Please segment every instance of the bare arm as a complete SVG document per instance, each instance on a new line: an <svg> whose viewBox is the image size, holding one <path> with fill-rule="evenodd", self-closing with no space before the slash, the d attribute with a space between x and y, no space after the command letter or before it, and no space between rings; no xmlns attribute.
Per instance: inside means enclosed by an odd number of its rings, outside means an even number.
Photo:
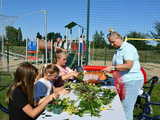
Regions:
<svg viewBox="0 0 160 120"><path fill-rule="evenodd" d="M67 80L72 77L77 77L78 75L78 73L76 72L71 72L67 74L62 76L62 80Z"/></svg>
<svg viewBox="0 0 160 120"><path fill-rule="evenodd" d="M120 64L115 66L115 69L119 71L123 71L131 69L133 65L133 61L129 60L125 60L127 61L124 61L124 64Z"/></svg>
<svg viewBox="0 0 160 120"><path fill-rule="evenodd" d="M124 71L131 69L133 65L133 61L129 60L125 60L127 61L124 61L124 64L120 64L115 66L114 65L106 67L106 68L102 70L108 72L109 72L113 70Z"/></svg>
<svg viewBox="0 0 160 120"><path fill-rule="evenodd" d="M26 114L32 118L34 118L38 116L45 108L48 104L50 102L55 98L56 98L55 94L51 94L51 95L45 97L41 103L36 107L34 108L29 104L25 105L22 109Z"/></svg>

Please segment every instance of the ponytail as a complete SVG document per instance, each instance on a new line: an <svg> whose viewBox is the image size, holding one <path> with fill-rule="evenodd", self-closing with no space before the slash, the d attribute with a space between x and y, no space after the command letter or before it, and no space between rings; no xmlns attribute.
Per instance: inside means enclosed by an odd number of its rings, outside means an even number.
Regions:
<svg viewBox="0 0 160 120"><path fill-rule="evenodd" d="M107 38L110 39L112 37L116 36L122 39L123 39L121 35L117 32L112 29L107 30L110 32L107 34Z"/></svg>

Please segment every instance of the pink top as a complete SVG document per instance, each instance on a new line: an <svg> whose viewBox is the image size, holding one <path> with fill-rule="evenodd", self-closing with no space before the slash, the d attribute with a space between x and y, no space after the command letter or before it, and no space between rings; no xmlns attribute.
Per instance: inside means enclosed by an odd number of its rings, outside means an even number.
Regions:
<svg viewBox="0 0 160 120"><path fill-rule="evenodd" d="M67 74L71 72L73 72L73 70L68 67L62 67L58 65L56 65L59 69L60 70L60 74L58 75L62 76Z"/></svg>

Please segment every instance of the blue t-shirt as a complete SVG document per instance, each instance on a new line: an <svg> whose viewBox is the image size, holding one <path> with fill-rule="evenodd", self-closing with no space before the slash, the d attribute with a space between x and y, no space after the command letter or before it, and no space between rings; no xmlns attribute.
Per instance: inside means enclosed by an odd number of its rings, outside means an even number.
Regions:
<svg viewBox="0 0 160 120"><path fill-rule="evenodd" d="M112 64L115 65L124 64L124 61L129 60L133 61L133 65L131 69L126 71L120 71L120 73L122 77L123 82L126 82L134 80L142 80L144 79L140 69L139 56L136 48L131 44L127 42L123 42L121 47L116 50L113 57Z"/></svg>
<svg viewBox="0 0 160 120"><path fill-rule="evenodd" d="M53 83L50 81L43 78L42 78L37 81L36 82L34 86L34 100L37 102L42 98L51 94L52 91L53 93Z"/></svg>

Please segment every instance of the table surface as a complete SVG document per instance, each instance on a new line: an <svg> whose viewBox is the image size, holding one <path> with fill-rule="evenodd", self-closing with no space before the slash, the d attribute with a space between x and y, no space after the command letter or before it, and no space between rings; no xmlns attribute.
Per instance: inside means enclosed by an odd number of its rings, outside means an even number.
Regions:
<svg viewBox="0 0 160 120"><path fill-rule="evenodd" d="M110 105L113 107L109 108L109 106L106 107L110 109L108 109L103 111L101 111L100 115L102 116L98 117L88 115L84 115L83 117L81 117L77 115L69 115L68 113L64 112L63 112L60 114L53 114L53 112L50 112L46 110L35 120L63 120L67 119L72 120L126 120L122 105L118 95L117 94ZM70 93L68 96L72 97L74 100L75 95L74 97L73 93Z"/></svg>

